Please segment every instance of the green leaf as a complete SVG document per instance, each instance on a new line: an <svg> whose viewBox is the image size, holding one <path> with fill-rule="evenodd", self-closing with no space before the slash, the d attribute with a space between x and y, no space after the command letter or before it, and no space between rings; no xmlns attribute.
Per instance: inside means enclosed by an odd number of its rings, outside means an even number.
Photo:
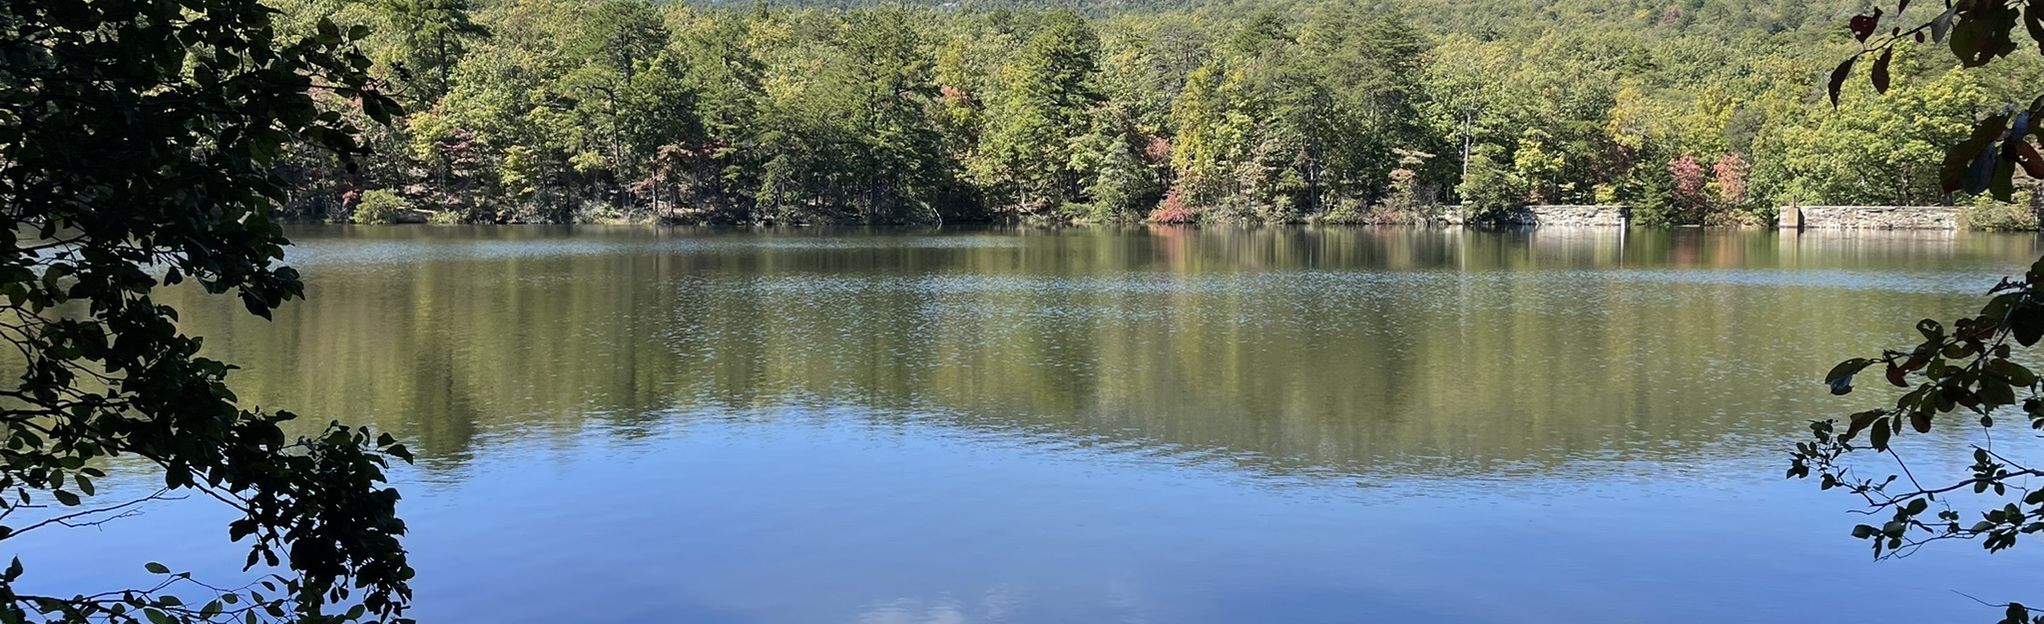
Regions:
<svg viewBox="0 0 2044 624"><path fill-rule="evenodd" d="M1853 358L1840 363L1828 372L1825 377L1825 383L1830 386L1833 395L1842 395L1850 392L1853 376L1872 364L1874 360L1863 358Z"/></svg>
<svg viewBox="0 0 2044 624"><path fill-rule="evenodd" d="M1887 411L1876 409L1853 414L1849 417L1848 428L1840 438L1844 440L1850 440L1859 432L1882 421L1882 417L1886 415Z"/></svg>
<svg viewBox="0 0 2044 624"><path fill-rule="evenodd" d="M1986 366L1986 370L2005 379L2011 384L2021 387L2027 387L2036 384L2038 380L2037 375L2026 367L2011 361L1997 358L1989 361Z"/></svg>
<svg viewBox="0 0 2044 624"><path fill-rule="evenodd" d="M149 562L145 564L145 569L152 574L168 574L170 571L168 567L158 562Z"/></svg>

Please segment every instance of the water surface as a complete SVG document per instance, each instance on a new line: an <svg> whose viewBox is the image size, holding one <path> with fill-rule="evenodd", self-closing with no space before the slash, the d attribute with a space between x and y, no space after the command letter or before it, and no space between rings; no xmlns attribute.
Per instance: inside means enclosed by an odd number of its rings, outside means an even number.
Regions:
<svg viewBox="0 0 2044 624"><path fill-rule="evenodd" d="M1952 592L2024 600L2037 559L2022 551L1988 558L1966 544L1877 565L1848 533L1850 500L1779 478L1807 420L1861 408L1881 395L1830 398L1816 379L1838 359L1906 342L1915 318L1964 313L1987 287L2044 251L2035 236L1929 233L1805 234L1576 230L1500 233L1391 229L1192 229L729 232L624 228L323 227L293 230L308 295L263 323L228 299L169 293L213 355L245 366L232 380L244 399L325 420L374 425L402 437L421 457L399 475L418 577L416 615L426 622L1284 622L1991 621L2000 615ZM170 504L101 531L28 542L21 554L41 583L73 590L136 582L144 559L231 576L244 552L224 543L224 517L209 506Z"/></svg>

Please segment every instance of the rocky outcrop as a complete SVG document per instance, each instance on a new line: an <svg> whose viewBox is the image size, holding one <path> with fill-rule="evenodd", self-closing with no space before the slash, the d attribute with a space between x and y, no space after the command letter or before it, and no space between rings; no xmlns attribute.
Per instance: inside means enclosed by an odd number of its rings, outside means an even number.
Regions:
<svg viewBox="0 0 2044 624"><path fill-rule="evenodd" d="M1781 208L1778 227L1786 230L1817 229L1943 230L1952 230L1961 228L1961 207L1887 206L1803 206Z"/></svg>

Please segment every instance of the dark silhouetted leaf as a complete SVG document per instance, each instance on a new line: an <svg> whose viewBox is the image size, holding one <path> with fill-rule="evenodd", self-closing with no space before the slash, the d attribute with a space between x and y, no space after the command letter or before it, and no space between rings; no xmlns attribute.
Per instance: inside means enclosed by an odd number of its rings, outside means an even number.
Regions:
<svg viewBox="0 0 2044 624"><path fill-rule="evenodd" d="M1829 100L1835 108L1839 102L1840 92L1845 81L1850 75L1852 68L1858 57L1856 56L1845 60L1833 70L1827 85Z"/></svg>
<svg viewBox="0 0 2044 624"><path fill-rule="evenodd" d="M1845 439L1850 440L1859 432L1881 421L1886 412L1882 410L1870 410L1850 415L1848 422L1848 427L1842 436Z"/></svg>
<svg viewBox="0 0 2044 624"><path fill-rule="evenodd" d="M2014 175L2016 167L2015 157L1999 157L1994 159L1993 167L1988 176L1986 190L1997 200L2008 202L2014 201Z"/></svg>
<svg viewBox="0 0 2044 624"><path fill-rule="evenodd" d="M1889 68L1893 52L1892 48L1884 50L1877 58L1870 70L1870 76L1871 82L1877 93L1886 94L1891 84L1890 72Z"/></svg>
<svg viewBox="0 0 2044 624"><path fill-rule="evenodd" d="M2044 3L2030 1L2024 3L2025 7L2022 16L2022 20L2027 31L2032 40L2038 44L2040 52L2044 52Z"/></svg>
<svg viewBox="0 0 2044 624"><path fill-rule="evenodd" d="M2013 314L2009 321L2011 333L2020 345L2027 347L2037 344L2040 338L2044 338L2044 314L2040 314L2035 308L2028 308Z"/></svg>
<svg viewBox="0 0 2044 624"><path fill-rule="evenodd" d="M1996 115L1983 120L1975 126L1973 133L1967 140L1950 149L1941 168L1941 185L1946 193L1969 188L1969 180L1973 180L1972 171L1984 153L1991 162L1996 151L1996 140L2004 134L2010 115ZM1991 174L1993 163L1985 164L1986 170L1978 173L1979 187L1968 192L1977 193L1986 187L1985 177Z"/></svg>
<svg viewBox="0 0 2044 624"><path fill-rule="evenodd" d="M1879 21L1880 12L1877 8L1874 14L1853 16L1849 22L1849 28L1857 41L1864 42L1876 31Z"/></svg>
<svg viewBox="0 0 2044 624"><path fill-rule="evenodd" d="M1825 377L1825 383L1831 388L1831 392L1836 395L1842 395L1851 392L1852 378L1861 371L1872 364L1874 360L1863 358L1853 358L1840 363L1828 372Z"/></svg>
<svg viewBox="0 0 2044 624"><path fill-rule="evenodd" d="M2016 153L2016 161L2022 168L2025 174L2033 178L2044 179L2044 154L2040 154L2037 148L2032 144L2026 141L2010 141Z"/></svg>
<svg viewBox="0 0 2044 624"><path fill-rule="evenodd" d="M2018 16L2016 10L1999 1L1955 2L1955 8L1964 7L1951 27L1950 49L1965 67L1978 67L2013 52L2016 46L2010 35Z"/></svg>

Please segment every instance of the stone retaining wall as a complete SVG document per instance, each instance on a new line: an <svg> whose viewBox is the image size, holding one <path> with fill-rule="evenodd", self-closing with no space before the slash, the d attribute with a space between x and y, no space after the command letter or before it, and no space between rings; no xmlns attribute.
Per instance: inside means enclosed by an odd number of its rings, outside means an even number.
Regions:
<svg viewBox="0 0 2044 624"><path fill-rule="evenodd" d="M1953 230L1961 228L1960 207L1878 206L1803 206L1782 208L1778 222L1780 228L1786 230L1819 229L1873 229Z"/></svg>
<svg viewBox="0 0 2044 624"><path fill-rule="evenodd" d="M1781 208L1777 226L1789 230L1815 229L1944 230L1961 230L1963 208L1931 206L1804 206ZM1554 227L1558 226L1623 227L1630 225L1629 207L1617 205L1537 205L1512 209L1488 225L1515 227ZM1455 226L1466 225L1459 206L1445 206L1439 223Z"/></svg>
<svg viewBox="0 0 2044 624"><path fill-rule="evenodd" d="M1490 225L1511 226L1541 226L1545 227L1570 226L1624 227L1630 224L1629 207L1618 205L1536 205L1511 209ZM1445 210L1443 221L1449 225L1465 225L1460 206L1450 206Z"/></svg>

